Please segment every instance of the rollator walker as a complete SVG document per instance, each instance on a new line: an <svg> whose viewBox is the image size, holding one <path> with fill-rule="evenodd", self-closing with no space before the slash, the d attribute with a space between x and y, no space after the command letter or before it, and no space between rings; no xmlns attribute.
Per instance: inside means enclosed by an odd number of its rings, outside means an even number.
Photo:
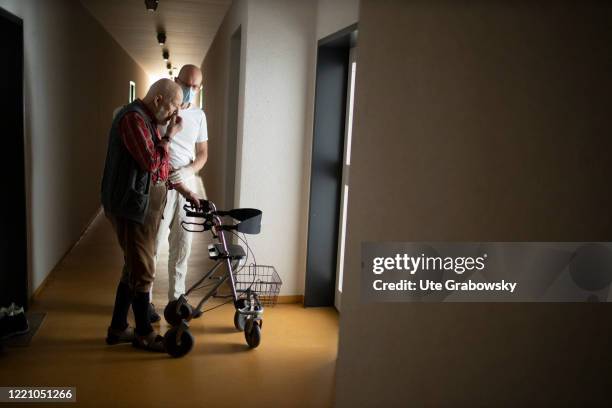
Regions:
<svg viewBox="0 0 612 408"><path fill-rule="evenodd" d="M183 207L187 216L201 220L201 222L192 222L182 221L181 225L186 231L199 232L211 231L214 243L208 245L209 258L216 261L213 267L188 289L179 299L169 302L164 311L165 320L172 326L164 335L167 354L176 357L184 356L193 349L194 338L189 329L189 320L200 317L204 313L233 301L235 309L234 318L234 326L239 331L244 331L245 340L250 348L256 348L261 342L264 306L276 304L279 291L282 283L274 267L254 264L239 267L241 260L247 258L250 251L246 238L242 239L237 233L256 234L260 233L262 212L258 209L244 208L225 211L218 210L213 202L201 199L199 209L188 203ZM193 309L187 301L188 296L198 289L209 289ZM225 297L230 299L203 312L202 307L212 297ZM227 296L217 296L217 290L228 280L231 294ZM247 253L242 246L228 242L227 234L238 237L247 247ZM222 266L226 266L224 274L214 274Z"/></svg>

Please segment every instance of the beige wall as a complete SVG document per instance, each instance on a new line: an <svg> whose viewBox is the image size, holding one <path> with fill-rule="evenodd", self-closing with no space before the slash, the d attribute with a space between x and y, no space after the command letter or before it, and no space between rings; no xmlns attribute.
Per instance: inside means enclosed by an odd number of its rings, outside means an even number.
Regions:
<svg viewBox="0 0 612 408"><path fill-rule="evenodd" d="M338 31L351 25L357 23L359 15L359 0L317 0L317 5L316 38L318 40L335 33Z"/></svg>
<svg viewBox="0 0 612 408"><path fill-rule="evenodd" d="M77 240L100 206L99 190L111 117L114 108L127 102L129 80L136 82L137 95L143 95L148 85L148 78L142 70L83 7L79 1L60 0L48 1L24 0L0 0L1 7L23 19L25 64L25 126L29 212L30 293L37 288L63 255Z"/></svg>
<svg viewBox="0 0 612 408"><path fill-rule="evenodd" d="M230 38L238 25L242 24L242 63L244 68L239 111L243 114L239 118L237 197L240 206L260 208L263 212L262 234L248 238L259 264L274 264L283 280L282 295L303 294L303 272L305 268L305 244L308 197L305 187L309 171L304 164L310 148L304 141L309 109L307 99L312 58L311 47L314 40L316 3L297 0L262 0L254 2L235 2L221 27L203 63L205 80L206 110L209 123L211 158L203 175L208 195L214 201L220 201L224 195L224 171L226 115L228 83Z"/></svg>
<svg viewBox="0 0 612 408"><path fill-rule="evenodd" d="M362 241L539 241L612 241L612 216L610 111L612 39L610 33L611 5L510 2L418 2L362 0L360 14L360 30L348 232L337 379L337 406L584 406L596 402L609 404L609 373L602 368L612 356L610 345L612 330L609 305L578 304L362 304L359 297L360 245Z"/></svg>

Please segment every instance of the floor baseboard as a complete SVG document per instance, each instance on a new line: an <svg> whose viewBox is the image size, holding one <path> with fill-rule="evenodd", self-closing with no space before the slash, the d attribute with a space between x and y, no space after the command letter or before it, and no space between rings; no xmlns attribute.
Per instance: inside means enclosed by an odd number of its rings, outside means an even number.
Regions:
<svg viewBox="0 0 612 408"><path fill-rule="evenodd" d="M298 303L299 304L303 304L304 300L304 296L302 295L280 295L279 294L277 303L280 304L294 304Z"/></svg>

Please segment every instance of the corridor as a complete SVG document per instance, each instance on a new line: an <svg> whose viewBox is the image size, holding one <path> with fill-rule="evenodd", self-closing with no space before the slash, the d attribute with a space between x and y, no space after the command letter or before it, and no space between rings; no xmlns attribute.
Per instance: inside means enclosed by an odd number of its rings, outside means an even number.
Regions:
<svg viewBox="0 0 612 408"><path fill-rule="evenodd" d="M77 407L188 407L345 408L610 406L612 381L604 363L611 359L612 239L612 140L610 126L612 83L612 2L585 1L231 0L0 0L0 108L4 167L0 205L0 404L17 387L75 387ZM271 286L278 289L278 304L265 309L259 342L259 324L247 324L248 339L234 327L234 306L244 315L257 316L257 309L221 303L225 288L206 305L203 317L167 317L179 327L187 319L196 344L158 337L170 328L164 317L151 328L149 287L154 276L152 301L162 316L170 287L180 296L189 238L193 237L186 286L198 280L216 258L243 259L276 270ZM214 230L246 235L248 245L230 235L236 246L209 253L210 233L184 234L179 221L186 215L182 200L200 204L204 195L220 212L207 205L198 219L227 221ZM162 207L170 210L174 244L164 244L155 270L152 253ZM506 243L534 249L551 246L552 258L483 249ZM122 240L131 276L120 282L124 258L114 231L123 229ZM556 251L556 242L586 249L584 257ZM402 268L392 260L420 259L427 267ZM102 213L103 204L116 219L114 229ZM169 258L175 259L177 273L168 278ZM196 305L201 291L187 296ZM200 177L199 191L188 183Z"/></svg>
<svg viewBox="0 0 612 408"><path fill-rule="evenodd" d="M182 359L173 359L164 354L137 352L129 344L106 346L104 337L112 311L114 288L122 267L121 253L108 221L101 213L75 248L58 265L37 301L32 304L31 313L43 311L48 314L29 347L12 347L0 356L0 385L32 384L76 387L79 406L178 406L236 407L242 405L280 407L324 407L332 405L338 331L336 311L325 308L305 309L297 304L282 304L267 309L261 345L255 350L250 350L245 342L243 333L236 331L233 325L234 310L231 304L218 308L193 321L191 326L195 339L194 350ZM190 261L190 280L196 279L200 270L208 264L204 249L209 241L205 234L199 234L194 243L194 255ZM163 266L166 255L162 255L154 297L159 305L165 302L167 290L167 272ZM168 326L163 321L153 326L163 333ZM28 370L14 370L13 367L28 367Z"/></svg>

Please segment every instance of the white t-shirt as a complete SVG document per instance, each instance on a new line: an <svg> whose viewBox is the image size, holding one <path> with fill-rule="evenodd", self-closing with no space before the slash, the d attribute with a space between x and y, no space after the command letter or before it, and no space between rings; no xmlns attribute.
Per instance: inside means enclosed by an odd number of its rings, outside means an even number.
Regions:
<svg viewBox="0 0 612 408"><path fill-rule="evenodd" d="M195 160L195 144L207 141L208 139L206 117L204 111L198 108L191 108L179 111L179 116L183 119L182 124L182 130L173 137L169 148L170 158L169 160L171 168L176 169L186 166ZM160 134L165 135L165 125Z"/></svg>

